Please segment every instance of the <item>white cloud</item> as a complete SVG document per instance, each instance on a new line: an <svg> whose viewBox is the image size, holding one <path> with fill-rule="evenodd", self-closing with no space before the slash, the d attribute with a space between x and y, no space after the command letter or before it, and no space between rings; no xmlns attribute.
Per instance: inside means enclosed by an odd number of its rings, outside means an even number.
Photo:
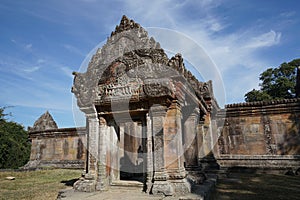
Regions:
<svg viewBox="0 0 300 200"><path fill-rule="evenodd" d="M35 67L25 68L23 70L24 72L31 73L39 70L41 68L38 66L33 66Z"/></svg>
<svg viewBox="0 0 300 200"><path fill-rule="evenodd" d="M39 64L43 64L47 61L43 59L42 59L38 59L37 62Z"/></svg>
<svg viewBox="0 0 300 200"><path fill-rule="evenodd" d="M216 10L223 2L210 0L194 1L190 0L180 1L163 1L159 0L145 1L138 1L134 0L122 1L97 2L92 0L81 0L81 4L70 4L63 1L59 7L55 4L50 6L49 10L59 17L54 17L42 12L34 12L25 10L25 12L45 20L62 24L67 23L70 32L78 34L81 32L86 37L85 29L79 29L70 31L75 21L88 22L88 28L93 27L97 27L95 30L107 31L113 30L118 21L111 21L116 19L120 19L122 14L126 14L144 27L151 26L170 28L183 33L188 37L192 38L195 42L201 46L218 68L224 81L225 88L227 88L228 102L236 101L239 97L241 101L245 92L257 86L258 82L258 76L264 67L269 66L269 61L258 55L257 51L280 44L282 35L275 27L263 27L258 23L253 26L242 26L235 30L232 30L231 22L224 15L220 15ZM76 55L85 56L85 53L78 47L71 43L62 45L65 49ZM63 64L59 65L55 65L58 70L71 78L73 70ZM281 17L290 17L294 15L293 13L282 13ZM24 68L28 72L38 70L36 66L31 68ZM42 59L37 61L37 66L45 64L45 60ZM191 52L187 52L188 56L200 56L193 53L193 48ZM47 58L47 65L59 64L56 60L49 64ZM194 8L193 14L189 12L188 8ZM182 43L183 48L187 48L189 44ZM57 19L62 16L66 16L66 20ZM31 50L32 44L25 45ZM163 43L157 37L157 41ZM94 2L84 4L83 2ZM16 43L15 39L10 41ZM188 57L184 53L183 57ZM109 34L108 31L103 34ZM76 16L72 14L76 12ZM199 11L197 14L195 10Z"/></svg>
<svg viewBox="0 0 300 200"><path fill-rule="evenodd" d="M31 44L27 44L24 46L26 48L24 49L31 50L33 45Z"/></svg>
<svg viewBox="0 0 300 200"><path fill-rule="evenodd" d="M280 16L286 18L290 18L296 15L296 12L294 11L286 11L288 12L284 12L280 13Z"/></svg>
<svg viewBox="0 0 300 200"><path fill-rule="evenodd" d="M225 88L227 88L228 94L227 102L235 101L238 96L242 102L245 92L251 89L258 84L258 76L264 67L270 66L270 62L256 52L279 44L281 40L281 33L273 30L271 30L276 28L268 27L262 28L262 24L258 23L253 26L243 26L236 30L232 30L232 23L226 16L218 14L217 8L222 5L223 1L214 1L210 0L194 1L189 0L177 2L175 1L159 1L161 0L143 1L130 0L125 3L118 2L118 6L124 12L119 15L119 19L124 13L147 29L147 26L151 26L169 28L180 32L191 38L201 46L218 68L223 77ZM84 12L78 14L81 16L91 20L98 16L93 12ZM103 27L113 30L118 21L113 23L107 20ZM64 47L70 51L79 54L79 52L71 46L65 45ZM192 8L200 13L189 13L187 8ZM106 6L111 6L117 4L113 0L111 4ZM160 38L155 38L158 42L163 43ZM237 72L238 76L234 76L232 72ZM183 48L188 47L188 44L183 44ZM103 7L104 11L107 8ZM189 53L189 56L194 56Z"/></svg>
<svg viewBox="0 0 300 200"><path fill-rule="evenodd" d="M276 32L272 30L269 31L269 32L256 36L250 39L249 43L248 43L244 46L247 48L254 48L269 47L275 45L279 43L281 38L281 34L280 32Z"/></svg>

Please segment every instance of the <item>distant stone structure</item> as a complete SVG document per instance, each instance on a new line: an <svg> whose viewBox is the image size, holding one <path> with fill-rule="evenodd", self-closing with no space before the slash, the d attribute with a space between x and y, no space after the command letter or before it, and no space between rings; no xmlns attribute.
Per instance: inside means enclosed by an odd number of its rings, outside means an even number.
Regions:
<svg viewBox="0 0 300 200"><path fill-rule="evenodd" d="M48 111L35 122L33 127L28 127L29 134L32 145L31 149L30 160L24 167L25 169L44 168L70 168L83 169L86 156L86 149L84 145L86 138L86 132L85 128L59 128L54 120Z"/></svg>
<svg viewBox="0 0 300 200"><path fill-rule="evenodd" d="M74 83L72 90L77 99L78 108L86 115L86 128L76 128L59 129L51 116L48 112L41 116L29 130L32 146L30 161L28 166L32 167L43 166L49 166L75 168L81 168L85 170L83 177L73 185L76 190L89 192L97 190L107 190L112 186L117 184L122 180L138 180L142 182L144 191L150 194L178 195L191 192L193 187L201 185L205 179L207 173L220 168L244 167L267 170L276 169L297 171L300 167L300 99L278 100L266 102L257 102L226 105L224 109L220 108L215 100L211 81L200 82L185 68L182 56L178 54L169 59L164 51L153 38L149 38L147 32L137 23L124 16L119 24L111 34L104 46L94 54L85 73L74 72Z"/></svg>
<svg viewBox="0 0 300 200"><path fill-rule="evenodd" d="M38 120L36 120L33 126L34 127L28 127L28 131L32 132L37 131L42 131L52 129L58 129L58 127L56 123L53 118L47 110L43 115L40 116Z"/></svg>

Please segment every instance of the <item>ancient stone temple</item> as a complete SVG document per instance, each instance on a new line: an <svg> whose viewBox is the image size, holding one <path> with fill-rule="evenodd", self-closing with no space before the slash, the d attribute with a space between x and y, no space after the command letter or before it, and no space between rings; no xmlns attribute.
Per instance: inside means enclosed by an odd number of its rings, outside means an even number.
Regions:
<svg viewBox="0 0 300 200"><path fill-rule="evenodd" d="M209 151L211 142L204 139L205 135L211 134L208 128L212 118L219 108L214 98L212 88L212 81L200 82L185 68L182 56L178 54L169 59L165 52L153 38L149 38L145 29L135 22L123 16L121 22L111 34L104 46L95 53L90 62L86 72L82 73L74 72L74 83L72 90L77 99L77 103L81 111L85 113L87 126L87 157L84 177L74 184L75 189L81 191L107 190L110 186L121 180L140 180L144 185L144 191L153 194L159 194L170 195L187 193L191 191L191 181L195 184L201 184L203 177L201 170L200 158Z"/></svg>
<svg viewBox="0 0 300 200"><path fill-rule="evenodd" d="M30 159L28 163L24 166L25 169L48 168L70 168L83 169L86 155L86 149L84 146L86 139L85 137L86 133L85 128L59 128L53 118L47 110L34 124L33 127L28 127L29 135L31 142L31 150Z"/></svg>
<svg viewBox="0 0 300 200"><path fill-rule="evenodd" d="M74 82L72 90L77 100L77 105L86 116L86 127L78 128L58 128L51 115L47 112L40 117L28 131L32 142L30 161L24 168L51 167L84 169L83 177L74 184L75 190L88 192L106 190L116 185L139 182L144 192L169 196L189 193L193 189L202 187L205 179L212 174L231 168L250 168L266 170L290 170L300 174L300 98L233 104L227 105L222 109L218 106L213 93L212 81L200 82L185 67L183 58L180 53L169 58L157 42L137 23L123 16L120 23L111 34L104 46L96 51L85 72L74 72ZM299 72L297 95L299 96Z"/></svg>

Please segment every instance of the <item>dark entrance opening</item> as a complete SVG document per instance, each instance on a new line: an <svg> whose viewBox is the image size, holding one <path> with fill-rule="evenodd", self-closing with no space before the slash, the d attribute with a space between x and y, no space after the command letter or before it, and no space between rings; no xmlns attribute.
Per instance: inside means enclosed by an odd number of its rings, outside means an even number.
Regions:
<svg viewBox="0 0 300 200"><path fill-rule="evenodd" d="M119 153L120 163L120 180L133 180L141 182L144 182L144 179L146 170L146 159L145 155L146 151L146 127L145 120L138 119L140 120L136 120L129 122L125 122L124 125L123 130L120 130L120 149Z"/></svg>

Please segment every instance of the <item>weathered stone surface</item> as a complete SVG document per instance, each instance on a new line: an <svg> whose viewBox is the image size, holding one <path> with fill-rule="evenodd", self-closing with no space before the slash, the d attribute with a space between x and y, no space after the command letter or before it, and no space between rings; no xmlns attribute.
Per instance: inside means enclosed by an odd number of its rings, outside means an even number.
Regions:
<svg viewBox="0 0 300 200"><path fill-rule="evenodd" d="M168 181L156 181L153 186L152 191L152 192L154 195L158 195L163 194L165 196L171 196L175 194L175 193L174 189Z"/></svg>
<svg viewBox="0 0 300 200"><path fill-rule="evenodd" d="M189 193L192 186L187 182L184 161L184 150L188 150L187 159L193 158L193 162L187 161L190 167L199 167L198 140L196 132L198 127L198 113L190 120L189 116L195 109L201 112L201 119L206 115L206 123L210 123L210 113L213 109L214 113L218 107L213 95L212 82L199 82L192 73L185 68L181 54L177 54L169 59L164 51L153 38L149 38L147 32L138 24L123 15L120 23L112 33L103 47L96 52L91 61L86 72L82 73L74 73L74 84L71 91L76 95L78 107L87 115L87 144L88 150L86 168L87 175L91 174L94 178L81 180L76 184L76 189L81 191L90 190L85 187L94 187L98 190L102 190L120 179L126 179L133 178L143 180L145 191L155 194L171 195ZM192 128L183 130L182 123L187 120ZM186 138L188 142L184 149L182 138ZM95 185L85 182L84 180L96 181ZM65 142L63 146L69 146Z"/></svg>
<svg viewBox="0 0 300 200"><path fill-rule="evenodd" d="M299 119L300 114L299 99L292 99L290 100L280 100L265 102L256 102L227 105L225 110L221 110L218 115L219 119L225 121L224 126L220 125L221 134L218 141L218 160L221 166L237 166L263 168L283 168L292 165L295 169L296 165L300 166L297 156L288 157L291 155L300 155L300 150Z"/></svg>
<svg viewBox="0 0 300 200"><path fill-rule="evenodd" d="M45 167L64 168L72 168L83 169L86 156L86 135L85 137L86 132L85 128L63 128L61 129L53 129L37 131L29 131L29 136L32 144L31 149L30 159L28 163L24 166L25 169L29 169Z"/></svg>
<svg viewBox="0 0 300 200"><path fill-rule="evenodd" d="M84 179L83 178L79 179L79 180L75 182L73 186L75 190L85 192L94 192L96 188L96 181L94 180Z"/></svg>
<svg viewBox="0 0 300 200"><path fill-rule="evenodd" d="M72 90L77 99L78 107L86 114L87 125L86 129L58 129L56 123L48 112L41 116L29 130L32 143L30 162L26 165L28 169L44 166L69 168L84 167L85 175L73 185L76 191L90 192L107 190L124 180L134 179L142 182L143 190L150 194L169 196L181 195L179 199L197 199L208 198L215 181L208 179L204 172L217 170L221 167L251 167L265 169L287 169L299 173L300 153L300 137L299 133L300 99L289 99L225 105L225 109L220 109L214 97L211 81L199 82L192 73L185 68L182 55L178 54L169 59L164 51L154 39L148 37L148 33L137 23L123 15L120 23L112 33L103 47L97 51L90 61L87 71L82 73L74 72L74 83ZM195 195L185 195L192 191Z"/></svg>
<svg viewBox="0 0 300 200"><path fill-rule="evenodd" d="M28 130L31 132L36 131L40 131L53 129L57 129L58 127L56 123L53 118L47 110L43 115L41 115L39 119L34 123L33 127L28 127Z"/></svg>

